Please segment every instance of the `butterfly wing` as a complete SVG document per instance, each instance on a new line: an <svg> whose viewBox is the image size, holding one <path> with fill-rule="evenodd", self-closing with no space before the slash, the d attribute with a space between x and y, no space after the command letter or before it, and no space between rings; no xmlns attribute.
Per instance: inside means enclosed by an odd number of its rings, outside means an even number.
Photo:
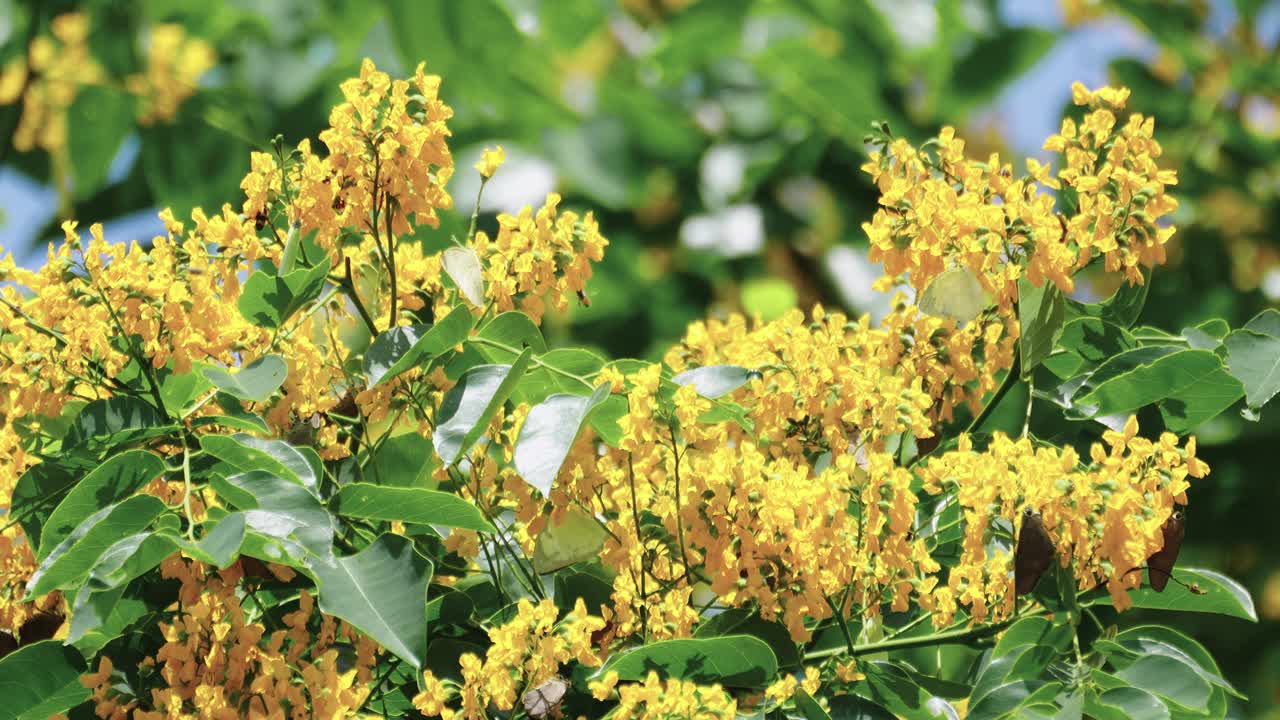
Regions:
<svg viewBox="0 0 1280 720"><path fill-rule="evenodd" d="M1158 592L1162 592L1168 583L1186 531L1184 514L1180 511L1174 511L1161 527L1164 542L1163 547L1148 559L1148 574L1151 587Z"/></svg>
<svg viewBox="0 0 1280 720"><path fill-rule="evenodd" d="M62 614L41 612L35 615L22 624L18 632L18 636L23 646L53 638L66 619Z"/></svg>
<svg viewBox="0 0 1280 720"><path fill-rule="evenodd" d="M0 629L0 658L2 658L19 647L18 643L12 634L6 631Z"/></svg>
<svg viewBox="0 0 1280 720"><path fill-rule="evenodd" d="M1015 554L1015 592L1020 596L1032 592L1043 574L1053 561L1055 554L1054 545L1038 513L1026 513L1018 538Z"/></svg>
<svg viewBox="0 0 1280 720"><path fill-rule="evenodd" d="M568 689L568 683L561 677L552 677L541 685L525 693L522 699L526 712L531 718L540 719L549 716L554 710L558 709Z"/></svg>

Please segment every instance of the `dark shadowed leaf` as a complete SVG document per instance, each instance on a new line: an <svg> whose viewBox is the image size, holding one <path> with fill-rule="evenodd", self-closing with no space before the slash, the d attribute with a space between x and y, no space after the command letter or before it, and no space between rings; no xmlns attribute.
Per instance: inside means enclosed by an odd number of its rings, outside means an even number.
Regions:
<svg viewBox="0 0 1280 720"><path fill-rule="evenodd" d="M1065 299L1055 284L1047 280L1038 288L1024 278L1018 281L1018 315L1021 327L1019 340L1022 374L1024 378L1029 377L1034 370L1049 355L1061 334L1065 317Z"/></svg>

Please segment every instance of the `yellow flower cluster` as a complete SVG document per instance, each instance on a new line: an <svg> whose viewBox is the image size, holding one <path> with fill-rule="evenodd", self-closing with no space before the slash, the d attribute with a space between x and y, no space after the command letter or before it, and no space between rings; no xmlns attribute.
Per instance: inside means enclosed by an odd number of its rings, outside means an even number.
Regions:
<svg viewBox="0 0 1280 720"><path fill-rule="evenodd" d="M557 675L562 664L573 660L589 668L602 664L592 641L592 635L604 627L604 621L588 614L583 600L579 597L573 612L557 623L559 610L551 600L544 599L537 605L524 598L517 604L515 617L489 631L490 645L483 660L471 653L464 654L459 660L463 682L459 692L453 689L453 683L439 680L430 671L425 674L423 689L413 700L415 707L427 716L479 720L489 717L488 708L509 712L529 690L539 687ZM445 704L454 700L459 695L460 709L450 708Z"/></svg>
<svg viewBox="0 0 1280 720"><path fill-rule="evenodd" d="M161 23L150 28L146 45L147 62L145 72L132 75L125 79L125 87L140 98L141 106L138 121L143 126L169 121L176 117L179 106L195 92L199 78L216 64L217 57L213 47L201 39L190 37L183 26L175 23Z"/></svg>
<svg viewBox="0 0 1280 720"><path fill-rule="evenodd" d="M618 720L674 720L678 718L697 718L701 720L731 720L737 716L737 701L719 685L705 686L672 677L663 682L656 672L650 672L643 683L630 683L619 685L617 673L609 673L604 680L592 682L591 687L597 699L606 701L616 692L618 704L608 717Z"/></svg>
<svg viewBox="0 0 1280 720"><path fill-rule="evenodd" d="M1073 84L1073 103L1091 108L1078 127L1069 117L1063 120L1060 133L1046 139L1045 149L1065 154L1066 166L1058 174L1059 181L1077 192L1079 210L1068 222L1067 238L1079 249L1078 266L1084 266L1095 253L1103 255L1107 272L1122 272L1131 285L1143 283L1142 268L1151 268L1165 261L1165 245L1176 229L1171 225L1160 226L1160 220L1177 209L1177 201L1165 189L1178 181L1174 170L1160 170L1155 162L1163 150L1154 137L1154 119L1134 112L1121 127L1115 113L1123 110L1130 91L1106 87L1090 93L1080 82Z"/></svg>
<svg viewBox="0 0 1280 720"><path fill-rule="evenodd" d="M592 273L591 263L600 261L608 242L601 234L592 213L581 216L571 211L557 212L561 197L555 193L548 195L544 206L535 213L527 206L516 216L504 214L498 216L499 230L491 240L485 232L477 232L473 243L484 264L491 299L497 311L514 310L519 295L519 308L538 323L545 311L544 297L550 294L555 309L563 310L567 307L569 294L575 294L586 303L585 286Z"/></svg>
<svg viewBox="0 0 1280 720"><path fill-rule="evenodd" d="M1020 519L1026 507L1039 513L1056 546L1057 558L1065 568L1069 563L1081 591L1106 583L1116 606L1122 610L1130 604L1126 591L1141 585L1142 573L1136 570L1165 545L1162 528L1177 504L1185 504L1189 478L1204 478L1210 468L1195 456L1195 438L1180 446L1177 436L1166 432L1155 442L1138 436L1138 421L1132 416L1121 431L1106 431L1102 442L1093 444L1086 464L1070 449L1034 445L1030 439L1012 439L998 433L985 451L974 451L970 438L962 436L958 449L930 459L918 472L928 493L952 495L962 513L965 529L960 559L945 584L932 589L932 598L921 598L921 605L933 610L936 625L948 624L960 605L968 608L975 622L1006 617L1014 608L1013 588L1009 578L1011 551L989 552L990 543L1005 518ZM1016 537L1020 528L1004 528Z"/></svg>
<svg viewBox="0 0 1280 720"><path fill-rule="evenodd" d="M153 656L145 659L139 675L150 687L131 687L116 673L110 657L102 654L97 672L82 676L82 684L93 690L96 714L105 720L194 720L198 718L229 720L244 717L295 717L342 718L359 709L368 697L379 650L375 643L338 620L316 613L311 595L303 590L296 609L280 618L283 626L268 632L261 608L251 620L243 605L244 572L241 563L218 573L174 555L161 565L163 577L180 580L178 609L170 621L159 623L166 642ZM339 643L352 647L351 656L340 661ZM288 579L291 570L271 568Z"/></svg>
<svg viewBox="0 0 1280 720"><path fill-rule="evenodd" d="M313 151L309 139L304 139L283 166L269 153L253 153L250 172L240 184L246 195L242 212L260 224L272 222L276 202L283 202L288 224L297 225L304 234L316 231L316 242L328 252L332 266L340 266L344 253L340 240L346 231L389 238L412 231L414 225L438 226L437 210L452 208L453 201L445 187L455 168L447 142L452 109L438 98L440 76L426 74L420 63L412 80L393 80L367 59L358 78L349 79L340 86L345 100L330 113L329 127L319 134L329 153L322 158ZM363 263L366 257L353 249L351 261Z"/></svg>
<svg viewBox="0 0 1280 720"><path fill-rule="evenodd" d="M1050 279L1065 293L1074 290L1073 273L1087 264L1095 252L1104 255L1107 272L1123 272L1130 283L1142 283L1141 268L1164 263L1164 246L1175 228L1156 225L1178 205L1164 190L1176 182L1176 173L1155 166L1162 149L1153 138L1154 120L1134 113L1118 128L1115 113L1123 109L1129 90L1106 87L1092 93L1078 82L1073 87L1073 102L1090 108L1079 127L1070 118L1064 119L1060 133L1047 139L1044 149L1062 153L1066 164L1055 176L1050 166L1028 158L1026 176L1015 178L1012 167L993 153L984 163L964 157L964 144L948 126L936 137L918 148L901 139L883 138L883 150L874 152L862 169L871 175L881 192L880 207L864 228L871 242L871 260L884 262L886 274L881 286L905 278L919 292L950 267L967 267L991 296L1001 315L1011 315L1017 298L1017 281L1023 274L1038 287ZM1065 186L1075 191L1075 209L1059 210L1052 196L1039 190L1038 185L1059 190Z"/></svg>
<svg viewBox="0 0 1280 720"><path fill-rule="evenodd" d="M21 98L23 106L21 119L12 137L13 147L21 152L37 148L56 153L66 147L66 112L83 86L100 83L105 79L105 70L92 56L88 42L90 27L89 16L77 12L56 16L50 24L50 35L38 35L32 39L26 58L19 57L6 65L0 75L0 105L10 104Z"/></svg>

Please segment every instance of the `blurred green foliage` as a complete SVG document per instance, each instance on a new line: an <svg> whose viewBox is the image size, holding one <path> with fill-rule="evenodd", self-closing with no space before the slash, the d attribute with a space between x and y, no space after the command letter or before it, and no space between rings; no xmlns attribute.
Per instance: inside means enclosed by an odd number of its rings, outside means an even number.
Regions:
<svg viewBox="0 0 1280 720"><path fill-rule="evenodd" d="M615 356L654 356L696 318L742 310L768 317L817 302L862 313L875 307L870 266L857 260L877 194L858 168L865 158L862 138L873 120L886 120L895 133L919 140L946 124L958 125L975 157L1002 149L1002 141L976 120L1011 82L1050 51L1062 33L1004 25L997 2L935 2L932 32L900 36L894 3L861 0L348 0L209 3L180 0L105 2L0 3L0 66L24 55L29 40L61 13L82 9L92 17L91 51L114 78L138 71L144 59L138 37L150 24L175 21L216 48L219 62L171 122L136 128L127 96L90 87L71 109L69 150L81 171L40 238L50 236L62 216L94 221L170 205L181 219L194 207L236 203L250 152L278 133L289 142L318 134L338 96L337 86L368 56L393 74L410 73L419 60L444 78L442 95L455 109L453 147L463 169L495 140L507 147L508 166L489 188L481 223L556 188L570 205L595 208L612 245L591 287L591 306L546 321L552 344L572 336ZM1236 0L1231 28L1211 27L1209 2L1063 2L1068 22L1093 23L1120 16L1159 47L1152 62L1125 59L1112 63L1112 81L1132 88L1131 109L1155 116L1166 166L1179 169L1179 232L1139 323L1175 333L1216 316L1237 327L1280 296L1280 248L1272 232L1280 207L1280 56L1254 32L1265 2ZM1255 423L1231 413L1199 429L1202 454L1214 468L1210 481L1193 486L1186 563L1219 567L1245 582L1259 601L1260 626L1206 614L1172 620L1203 642L1254 702L1242 712L1262 717L1280 698L1280 561L1269 552L1280 545L1272 439L1280 426L1273 409ZM21 104L0 107L1 162L57 187L59 167L45 152L15 152L7 138L18 121ZM476 182L463 171L453 185L457 205L468 211ZM136 142L137 159L112 177L107 171L119 148ZM446 222L424 242L442 243L466 230Z"/></svg>

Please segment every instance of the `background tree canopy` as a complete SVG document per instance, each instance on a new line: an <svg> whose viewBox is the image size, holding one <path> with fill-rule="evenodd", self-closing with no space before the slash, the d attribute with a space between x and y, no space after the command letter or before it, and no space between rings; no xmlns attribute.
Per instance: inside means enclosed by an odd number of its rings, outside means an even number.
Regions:
<svg viewBox="0 0 1280 720"><path fill-rule="evenodd" d="M25 266L38 267L63 218L102 219L112 240L146 240L161 230L154 211L168 205L180 219L239 197L252 150L271 151L260 139L283 135L286 147L319 133L340 96L337 88L368 56L393 76L408 76L420 58L444 80L440 95L454 108L451 143L459 168L471 167L486 146L502 143L508 162L485 190L479 224L559 191L566 206L594 208L612 244L589 289L590 307L547 316L542 330L552 348L571 336L611 357L657 358L695 320L736 310L770 319L814 303L878 317L888 297L867 291L879 271L868 259L865 232L880 192L859 168L867 159L866 135L875 120L917 143L951 123L968 139L970 156L1049 157L1037 145L1070 107L1070 80L1131 87L1130 109L1157 117L1163 167L1178 169L1176 235L1136 324L1181 330L1189 347L1213 346L1223 336L1215 317L1235 328L1280 300L1280 247L1272 229L1280 215L1280 2L1255 0L1158 3L1114 0L1043 3L946 0L352 0L249 2L0 2L0 208L0 243ZM1192 486L1185 563L1222 569L1245 584L1257 600L1260 625L1216 614L1161 614L1161 619L1202 642L1252 702L1240 714L1262 718L1280 699L1280 527L1274 453L1280 415L1273 407L1253 419L1243 406L1198 427L1200 454L1214 469L1210 480ZM84 87L65 108L65 133L24 136L24 91L43 83L56 100L54 76L16 70L55 17L78 9L89 17ZM155 53L165 53L197 83L189 98L147 93ZM1020 383L994 413L994 427L1019 428L1028 388ZM423 240L434 250L467 233L465 211ZM451 187L460 208L468 211L480 180L462 172ZM1084 279L1074 296L1082 301L1109 297L1117 287ZM1069 438L1074 429L1037 426L1041 437ZM1144 430L1163 426L1159 411L1140 413Z"/></svg>

